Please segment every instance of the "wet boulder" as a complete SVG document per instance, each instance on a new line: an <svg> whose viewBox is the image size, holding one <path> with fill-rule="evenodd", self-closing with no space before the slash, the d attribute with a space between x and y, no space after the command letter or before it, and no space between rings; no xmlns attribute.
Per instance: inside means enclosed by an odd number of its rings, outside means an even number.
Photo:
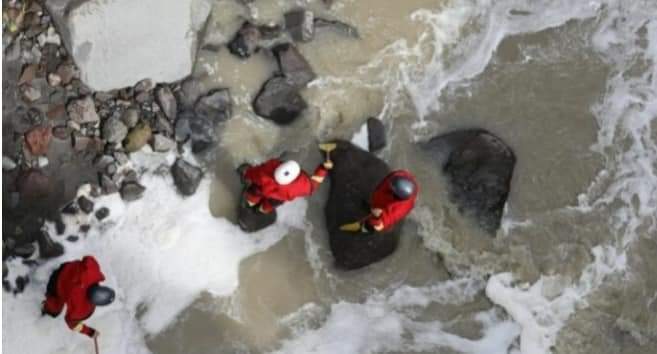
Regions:
<svg viewBox="0 0 657 354"><path fill-rule="evenodd" d="M197 189L203 176L203 173L201 169L180 158L172 165L171 172L175 184L178 190L182 195L187 196L193 195Z"/></svg>
<svg viewBox="0 0 657 354"><path fill-rule="evenodd" d="M374 152L378 151L384 148L387 142L386 138L386 134L385 127L382 121L375 118L371 117L366 121L367 126L368 138L368 147L369 151Z"/></svg>
<svg viewBox="0 0 657 354"><path fill-rule="evenodd" d="M253 107L256 114L260 116L271 120L280 125L286 125L291 123L297 119L305 108L307 108L307 104L301 95L294 83L281 76L274 76L265 83L253 102Z"/></svg>
<svg viewBox="0 0 657 354"><path fill-rule="evenodd" d="M290 84L298 89L305 88L307 84L316 78L316 75L310 65L295 46L288 43L284 43L272 48L272 51L277 60L278 66L280 71Z"/></svg>
<svg viewBox="0 0 657 354"><path fill-rule="evenodd" d="M484 129L472 129L455 131L435 137L427 142L421 144L422 148L431 154L449 180L449 196L451 201L457 205L461 213L474 219L481 228L490 234L494 234L499 227L503 211L510 189L510 184L516 160L515 153L499 138Z"/></svg>
<svg viewBox="0 0 657 354"><path fill-rule="evenodd" d="M335 166L330 172L330 181L331 189L325 209L326 223L329 234L330 247L337 266L348 270L360 268L381 260L394 252L397 247L402 223L400 223L390 231L382 233L345 232L339 229L341 225L364 219L370 212L368 203L371 195L378 184L391 170L387 164L373 154L345 141L338 141L338 147L330 154Z"/></svg>
<svg viewBox="0 0 657 354"><path fill-rule="evenodd" d="M200 116L209 119L215 123L224 122L230 118L232 109L232 101L229 89L216 89L210 91L204 96L198 99L195 105L195 113Z"/></svg>

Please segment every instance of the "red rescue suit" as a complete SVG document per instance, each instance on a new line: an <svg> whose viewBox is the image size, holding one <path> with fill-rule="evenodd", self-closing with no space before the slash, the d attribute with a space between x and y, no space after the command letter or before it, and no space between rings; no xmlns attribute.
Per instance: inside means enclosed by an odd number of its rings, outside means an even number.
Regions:
<svg viewBox="0 0 657 354"><path fill-rule="evenodd" d="M380 232L389 230L410 213L414 206L419 189L416 181L414 177L410 172L403 170L399 170L391 173L380 182L371 196L370 206L372 210L372 214L366 220L367 224L373 229ZM397 198L394 194L391 185L391 180L396 177L405 177L412 181L415 186L413 195L409 198L404 200ZM376 216L377 212L381 214Z"/></svg>
<svg viewBox="0 0 657 354"><path fill-rule="evenodd" d="M323 181L328 172L323 165L319 165L311 178L303 169L297 178L287 185L282 185L276 182L274 175L276 170L283 162L278 159L272 159L260 165L249 167L244 174L245 181L250 184L245 193L245 198L251 206L260 205L260 211L264 213L269 213L284 202L311 195L319 186Z"/></svg>
<svg viewBox="0 0 657 354"><path fill-rule="evenodd" d="M48 288L46 294L46 299L43 303L43 312L55 317L59 315L66 304L66 311L65 320L70 329L80 332L92 338L96 332L93 328L87 326L82 322L93 314L96 306L87 299L87 290L93 285L97 284L105 279L95 258L91 256L85 256L82 260L78 260L64 263L52 274L48 284Z"/></svg>

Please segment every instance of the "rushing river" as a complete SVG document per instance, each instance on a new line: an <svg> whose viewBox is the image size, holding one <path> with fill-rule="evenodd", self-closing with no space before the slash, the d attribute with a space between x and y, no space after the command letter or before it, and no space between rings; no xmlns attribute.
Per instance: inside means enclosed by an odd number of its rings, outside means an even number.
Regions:
<svg viewBox="0 0 657 354"><path fill-rule="evenodd" d="M142 200L123 208L112 198L105 202L121 211L112 213L113 224L93 247L114 273L109 279L119 290L120 310L105 311L104 352L213 354L217 353L566 353L657 353L657 123L657 0L404 0L336 0L330 9L321 1L256 0L247 6L237 1L215 0L206 40L226 42L246 17L259 23L280 22L284 12L301 5L315 11L315 16L337 19L358 27L360 40L329 31L317 32L314 41L297 45L319 77L302 92L310 107L294 125L281 128L253 115L251 99L275 69L275 61L265 50L243 61L226 51L200 50L193 73L208 87L229 87L235 104L233 118L221 128L220 145L211 172L194 196L181 201L157 175L144 177L149 190ZM400 246L391 257L361 270L346 272L334 268L322 213L329 186L305 201L294 202L281 210L279 224L255 235L245 235L233 224L240 183L233 169L245 161L255 162L284 153L300 160L307 171L321 160L315 142L335 138L351 139L368 117L377 117L386 124L389 144L380 156L393 167L413 170L423 190L417 205L403 229ZM447 198L446 182L431 157L420 152L416 143L453 129L483 127L500 137L515 150L517 162L502 225L495 238L484 234L462 217ZM126 243L125 238L152 234L145 241ZM72 350L77 353L91 348L80 340Z"/></svg>

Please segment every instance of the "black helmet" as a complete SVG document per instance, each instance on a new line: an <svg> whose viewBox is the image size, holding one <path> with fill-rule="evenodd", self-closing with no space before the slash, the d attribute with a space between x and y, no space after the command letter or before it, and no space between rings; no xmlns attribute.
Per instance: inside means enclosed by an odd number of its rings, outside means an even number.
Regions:
<svg viewBox="0 0 657 354"><path fill-rule="evenodd" d="M90 301L94 304L99 306L103 306L108 305L114 301L115 296L115 292L111 288L99 285L100 284L95 284L88 288L87 292L87 296Z"/></svg>
<svg viewBox="0 0 657 354"><path fill-rule="evenodd" d="M395 177L391 180L391 188L395 196L400 199L404 200L410 198L414 194L415 190L415 186L414 182L410 179L406 177L399 176Z"/></svg>

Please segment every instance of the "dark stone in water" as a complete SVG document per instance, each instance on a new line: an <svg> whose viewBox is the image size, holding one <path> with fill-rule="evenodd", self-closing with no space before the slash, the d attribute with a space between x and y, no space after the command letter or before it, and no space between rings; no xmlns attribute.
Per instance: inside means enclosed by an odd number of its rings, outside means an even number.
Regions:
<svg viewBox="0 0 657 354"><path fill-rule="evenodd" d="M40 258L46 259L58 257L63 255L64 251L63 247L59 242L53 241L48 233L42 230L37 236L37 241L39 249L39 254Z"/></svg>
<svg viewBox="0 0 657 354"><path fill-rule="evenodd" d="M171 173L175 184L178 190L182 195L187 196L193 195L196 191L199 185L203 175L202 170L198 167L191 164L182 159L178 158L171 168Z"/></svg>
<svg viewBox="0 0 657 354"><path fill-rule="evenodd" d="M89 214L93 211L94 207L94 203L90 200L84 196L80 196L77 201L78 205L83 212L87 214Z"/></svg>
<svg viewBox="0 0 657 354"><path fill-rule="evenodd" d="M245 21L232 39L227 45L228 49L232 54L244 59L249 57L259 49L259 44L261 37L258 27L248 21Z"/></svg>
<svg viewBox="0 0 657 354"><path fill-rule="evenodd" d="M106 218L110 214L110 210L106 207L102 207L96 211L95 215L98 220L102 220Z"/></svg>
<svg viewBox="0 0 657 354"><path fill-rule="evenodd" d="M54 221L57 235L62 235L64 234L66 229L66 225L63 221L61 215L62 214L56 214L54 218Z"/></svg>
<svg viewBox="0 0 657 354"><path fill-rule="evenodd" d="M198 99L195 106L195 113L199 116L206 118L216 123L223 122L229 119L231 115L232 105L232 101L229 89L216 89L209 92L204 96Z"/></svg>
<svg viewBox="0 0 657 354"><path fill-rule="evenodd" d="M248 207L245 202L240 202L238 209L238 219L239 225L242 230L246 232L255 232L263 229L275 223L277 218L277 214L275 210L269 214L265 214L261 213L255 208Z"/></svg>
<svg viewBox="0 0 657 354"><path fill-rule="evenodd" d="M482 129L471 129L455 131L435 137L427 142L421 144L422 148L430 153L437 161L440 167L449 180L449 192L450 200L458 206L460 212L474 219L481 228L487 232L494 235L499 227L504 207L509 193L511 180L516 160L514 153L501 139Z"/></svg>
<svg viewBox="0 0 657 354"><path fill-rule="evenodd" d="M345 232L338 229L341 225L361 220L367 216L370 212L368 205L372 193L380 181L391 172L387 164L371 153L363 150L346 141L338 141L338 147L330 154L335 166L330 172L330 179L331 189L325 209L326 223L330 239L330 246L337 267L349 270L360 268L381 260L395 251L399 240L399 233L402 223L400 223L390 231L382 233L363 233Z"/></svg>
<svg viewBox="0 0 657 354"><path fill-rule="evenodd" d="M25 258L29 258L36 250L36 246L32 243L26 243L13 248L10 252L11 254L20 257Z"/></svg>
<svg viewBox="0 0 657 354"><path fill-rule="evenodd" d="M68 204L60 211L64 214L74 215L75 213L76 215L79 210L78 207L74 202L72 202Z"/></svg>
<svg viewBox="0 0 657 354"><path fill-rule="evenodd" d="M284 13L285 27L294 41L307 42L312 40L314 36L314 16L313 12L303 9L297 9Z"/></svg>
<svg viewBox="0 0 657 354"><path fill-rule="evenodd" d="M79 239L80 238L76 235L71 235L66 238L66 240L70 242L77 242Z"/></svg>
<svg viewBox="0 0 657 354"><path fill-rule="evenodd" d="M305 108L307 108L307 104L301 95L299 94L298 89L293 83L288 81L285 77L278 76L274 76L265 83L253 102L253 107L256 114L260 116L271 120L280 125L286 125L291 123L297 119Z"/></svg>
<svg viewBox="0 0 657 354"><path fill-rule="evenodd" d="M79 227L79 231L83 233L87 233L91 228L92 227L88 224L84 224Z"/></svg>
<svg viewBox="0 0 657 354"><path fill-rule="evenodd" d="M134 201L140 199L146 189L145 187L136 182L123 182L120 192L121 197L125 201Z"/></svg>
<svg viewBox="0 0 657 354"><path fill-rule="evenodd" d="M384 148L387 142L386 135L385 127L382 121L376 118L370 117L367 121L368 141L368 145L369 151L374 152L378 151Z"/></svg>
<svg viewBox="0 0 657 354"><path fill-rule="evenodd" d="M289 84L298 89L304 88L310 82L316 78L316 75L308 62L301 54L295 46L289 43L283 43L271 49L277 60L280 71L286 79Z"/></svg>

